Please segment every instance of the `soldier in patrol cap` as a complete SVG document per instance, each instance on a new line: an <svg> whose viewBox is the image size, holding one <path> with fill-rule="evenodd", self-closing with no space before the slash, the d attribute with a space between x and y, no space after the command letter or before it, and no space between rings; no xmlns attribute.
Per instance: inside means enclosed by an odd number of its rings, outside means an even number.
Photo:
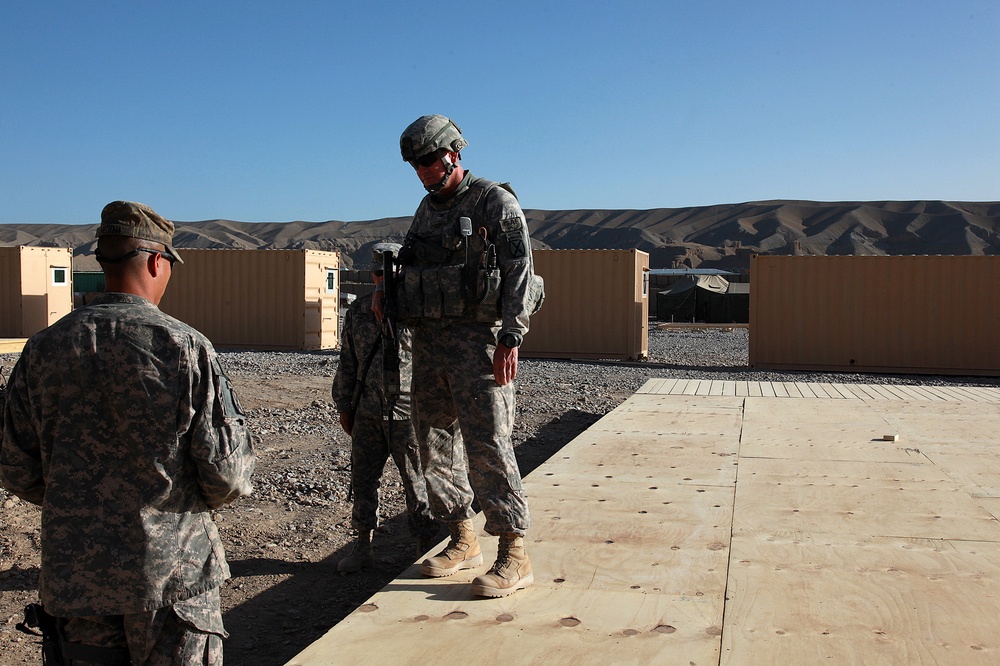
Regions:
<svg viewBox="0 0 1000 666"><path fill-rule="evenodd" d="M400 136L401 156L412 167L427 192L414 216L399 257L401 269L397 299L399 318L413 327L413 386L414 422L421 449L431 505L436 517L448 523L451 537L446 549L422 562L420 571L429 576L446 576L484 563L480 545L472 524L474 496L486 516L485 532L499 537L498 555L490 570L473 580L471 591L478 596L503 597L533 583L532 567L523 543L530 519L511 439L515 410L515 380L519 346L543 297L542 280L534 274L530 240L523 211L509 186L475 177L460 165L461 151L469 145L456 122L442 115L427 115L411 123ZM468 460L469 477L454 473L451 462L462 457ZM441 436L458 422L464 443ZM381 304L375 298L372 309L378 310Z"/></svg>
<svg viewBox="0 0 1000 666"><path fill-rule="evenodd" d="M374 563L372 539L379 522L379 485L387 460L391 456L400 474L406 502L408 526L423 554L436 543L440 527L431 514L419 453L411 420L411 369L410 330L400 326L390 334L374 316L366 299L357 299L348 309L343 323L339 366L332 385L332 396L339 413L340 425L352 437L351 478L353 494L352 527L359 533L352 552L338 563L338 571L351 574ZM382 285L385 254L395 258L401 245L385 241L374 245L370 269L375 285Z"/></svg>
<svg viewBox="0 0 1000 666"><path fill-rule="evenodd" d="M0 441L0 483L8 491L41 507L41 570L39 591L46 618L54 615L55 638L45 643L58 664L221 664L224 630L220 605L220 585L231 574L211 511L250 493L255 458L244 412L209 340L196 330L157 309L180 255L172 246L174 225L144 204L116 200L103 209L97 235L97 257L105 273L107 292L29 339L10 376Z"/></svg>

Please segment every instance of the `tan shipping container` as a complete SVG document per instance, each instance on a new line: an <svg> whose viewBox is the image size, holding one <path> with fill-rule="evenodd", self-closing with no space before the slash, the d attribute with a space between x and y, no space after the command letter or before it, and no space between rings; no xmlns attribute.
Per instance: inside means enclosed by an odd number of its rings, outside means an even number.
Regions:
<svg viewBox="0 0 1000 666"><path fill-rule="evenodd" d="M521 354L533 357L598 359L644 359L648 357L648 281L649 255L644 251L634 250L537 250L533 252L535 270L545 281L545 301L540 311L531 318L529 332L524 341Z"/></svg>
<svg viewBox="0 0 1000 666"><path fill-rule="evenodd" d="M313 250L178 249L185 263L175 265L170 283L160 305L162 310L193 326L207 336L215 346L225 349L298 350L335 349L338 345L339 303L339 253Z"/></svg>
<svg viewBox="0 0 1000 666"><path fill-rule="evenodd" d="M72 310L73 295L72 274L72 249L28 246L0 246L0 338L27 338L57 321Z"/></svg>
<svg viewBox="0 0 1000 666"><path fill-rule="evenodd" d="M759 369L785 369L991 376L1000 375L1000 256L841 256L808 257L755 255L751 259L751 293L749 365Z"/></svg>

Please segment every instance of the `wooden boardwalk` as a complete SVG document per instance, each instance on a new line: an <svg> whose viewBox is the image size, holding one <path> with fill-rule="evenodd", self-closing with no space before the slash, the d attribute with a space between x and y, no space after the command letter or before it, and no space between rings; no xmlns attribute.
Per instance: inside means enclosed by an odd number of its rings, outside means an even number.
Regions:
<svg viewBox="0 0 1000 666"><path fill-rule="evenodd" d="M470 597L467 584L480 570L440 579L424 579L414 565L288 664L427 664L462 661L484 664L839 664L998 664L1000 655L1000 389L853 384L771 383L652 379L640 391L562 449L524 480L534 521L527 538L536 585L503 600ZM488 561L495 555L496 539L482 538Z"/></svg>

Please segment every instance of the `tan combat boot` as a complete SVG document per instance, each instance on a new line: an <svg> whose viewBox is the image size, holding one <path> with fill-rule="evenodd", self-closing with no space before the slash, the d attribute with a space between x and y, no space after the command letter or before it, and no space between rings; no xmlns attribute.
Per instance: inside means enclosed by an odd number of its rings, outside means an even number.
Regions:
<svg viewBox="0 0 1000 666"><path fill-rule="evenodd" d="M451 538L445 549L436 556L425 559L420 566L421 573L430 577L441 577L451 575L461 570L473 568L483 564L483 559L479 543L473 528L473 524L471 520L462 521L449 523Z"/></svg>
<svg viewBox="0 0 1000 666"><path fill-rule="evenodd" d="M471 588L472 595L491 597L505 597L519 590L527 587L533 583L533 575L530 561L525 551L522 536L514 533L500 535L497 560L489 572L474 579Z"/></svg>
<svg viewBox="0 0 1000 666"><path fill-rule="evenodd" d="M338 563L338 571L342 573L354 573L373 564L374 558L372 544L373 530L362 530L359 534L352 552Z"/></svg>

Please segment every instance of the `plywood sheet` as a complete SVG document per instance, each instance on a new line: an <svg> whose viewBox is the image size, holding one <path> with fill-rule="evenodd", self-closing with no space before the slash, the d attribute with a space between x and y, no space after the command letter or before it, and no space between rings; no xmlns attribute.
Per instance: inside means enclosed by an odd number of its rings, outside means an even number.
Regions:
<svg viewBox="0 0 1000 666"><path fill-rule="evenodd" d="M745 419L751 424L762 424L770 426L786 425L800 428L807 425L824 424L842 425L846 422L867 427L879 427L885 423L883 414L861 400L849 400L845 399L800 401L801 400L760 400L748 399L744 407Z"/></svg>
<svg viewBox="0 0 1000 666"><path fill-rule="evenodd" d="M681 436L657 436L632 433L624 435L611 431L597 431L591 430L578 438L571 449L563 448L544 467L534 471L528 480L532 486L546 482L565 483L569 477L576 483L597 484L618 487L621 482L632 480L657 480L663 485L677 483L688 484L733 486L735 482L737 455L740 440L735 436L729 438Z"/></svg>
<svg viewBox="0 0 1000 666"><path fill-rule="evenodd" d="M738 534L733 540L733 556L723 638L723 664L995 664L1000 656L1000 613L1000 544L962 541L842 538L838 536L763 532Z"/></svg>
<svg viewBox="0 0 1000 666"><path fill-rule="evenodd" d="M740 458L734 528L736 532L782 531L865 536L890 536L915 538L1000 540L1000 524L943 471L931 464L874 463L849 461L815 461Z"/></svg>
<svg viewBox="0 0 1000 666"><path fill-rule="evenodd" d="M961 486L966 492L975 497L1000 497L1000 442L994 438L984 442L970 441L943 444L927 443L920 444L919 452Z"/></svg>
<svg viewBox="0 0 1000 666"><path fill-rule="evenodd" d="M883 442L881 435L871 436L881 431L870 429L860 434L847 427L832 428L828 431L813 429L802 432L797 436L780 428L757 427L748 428L741 451L741 457L755 457L818 461L823 460L835 460L910 463L916 454L901 442Z"/></svg>
<svg viewBox="0 0 1000 666"><path fill-rule="evenodd" d="M434 581L404 579L395 581L316 643L288 663L313 666L369 663L424 665L453 661L449 657L460 652L462 662L477 664L499 663L516 665L601 663L606 664L629 664L718 663L722 616L722 605L689 598L635 591L625 593L575 590L558 586L537 586L508 598L493 600L463 598L440 594Z"/></svg>
<svg viewBox="0 0 1000 666"><path fill-rule="evenodd" d="M910 412L886 413L885 418L901 436L901 440L915 446L927 443L954 442L977 442L986 444L996 441L1000 428L1000 416L980 413L957 414L925 412Z"/></svg>

